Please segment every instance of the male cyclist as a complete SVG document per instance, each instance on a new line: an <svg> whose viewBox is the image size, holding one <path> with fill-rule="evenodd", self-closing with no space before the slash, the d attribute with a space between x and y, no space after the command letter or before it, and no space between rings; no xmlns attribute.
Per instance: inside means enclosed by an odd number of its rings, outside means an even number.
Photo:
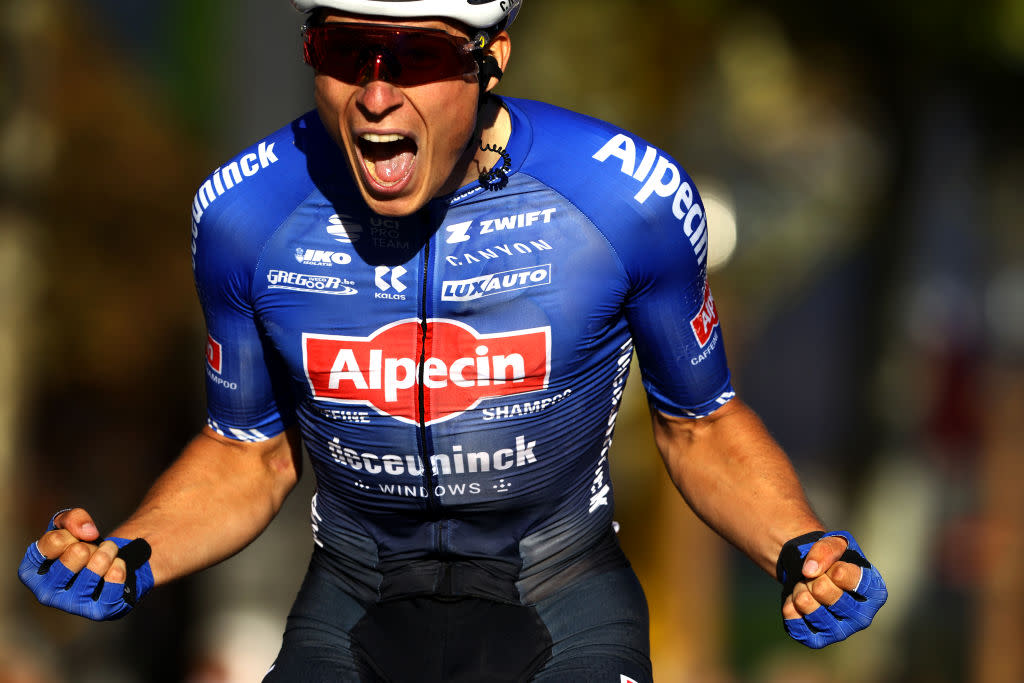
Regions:
<svg viewBox="0 0 1024 683"><path fill-rule="evenodd" d="M884 583L847 532L828 532L809 508L790 463L757 418L732 392L717 313L706 278L707 224L695 184L669 155L620 129L552 106L491 95L509 60L517 0L293 0L308 16L303 32L306 60L315 69L316 108L222 165L201 186L192 205L193 265L209 332L206 367L209 423L153 487L136 512L104 538L82 508L56 514L47 532L28 548L20 575L43 603L98 620L123 616L152 587L207 567L242 549L269 524L298 478L301 446L309 453L318 485L311 507L315 550L268 681L650 681L645 596L614 535L607 454L632 354L638 355L659 449L682 496L709 525L783 582L785 630L812 648L826 646L866 626L885 599Z"/></svg>

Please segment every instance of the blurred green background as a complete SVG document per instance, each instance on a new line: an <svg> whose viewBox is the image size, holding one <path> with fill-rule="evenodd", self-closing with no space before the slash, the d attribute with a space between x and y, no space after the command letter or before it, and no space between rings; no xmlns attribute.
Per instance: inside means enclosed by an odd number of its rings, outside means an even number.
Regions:
<svg viewBox="0 0 1024 683"><path fill-rule="evenodd" d="M653 445L636 374L618 425L613 460L620 536L649 593L656 679L663 682L1019 683L1024 680L1024 458L1024 125L1024 1L811 4L785 0L636 0L630 3L529 0L513 30L513 58L499 93L546 100L622 125L672 153L698 181L710 209L714 286L738 393L759 412L793 459L815 506L830 526L851 529L888 581L891 596L872 628L837 647L813 653L787 640L779 624L777 585L696 521L669 484ZM15 578L21 555L56 509L83 504L109 526L133 509L151 481L204 422L202 371L205 335L192 287L189 254L189 207L195 188L222 160L311 107L311 77L298 52L300 16L285 2L158 0L127 5L113 0L0 2L0 399L0 549L7 571L0 585L0 683L222 683L257 680L271 663L312 544L308 526L309 476L264 537L222 566L151 593L145 608L119 623L96 624L41 608Z"/></svg>

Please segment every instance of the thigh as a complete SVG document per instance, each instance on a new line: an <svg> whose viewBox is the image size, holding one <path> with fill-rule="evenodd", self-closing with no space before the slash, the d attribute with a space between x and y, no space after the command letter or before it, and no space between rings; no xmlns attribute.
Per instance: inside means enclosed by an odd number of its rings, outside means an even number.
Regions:
<svg viewBox="0 0 1024 683"><path fill-rule="evenodd" d="M362 604L340 588L337 581L314 561L310 566L288 618L281 649L272 667L264 679L264 683L367 683L377 680L359 655L351 637L352 628L364 617L365 610Z"/></svg>
<svg viewBox="0 0 1024 683"><path fill-rule="evenodd" d="M649 642L649 620L646 600L638 580L631 567L592 576L537 603L537 611L552 640L551 659L531 681L537 683L650 683L652 679Z"/></svg>

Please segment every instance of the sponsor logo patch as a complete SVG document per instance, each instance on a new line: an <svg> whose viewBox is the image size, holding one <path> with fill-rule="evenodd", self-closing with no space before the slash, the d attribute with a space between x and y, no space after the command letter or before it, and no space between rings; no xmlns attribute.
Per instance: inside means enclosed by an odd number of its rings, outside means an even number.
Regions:
<svg viewBox="0 0 1024 683"><path fill-rule="evenodd" d="M353 286L353 281L332 276L312 275L282 270L270 270L267 275L268 289L278 289L336 295L352 295L358 292Z"/></svg>
<svg viewBox="0 0 1024 683"><path fill-rule="evenodd" d="M350 263L352 259L351 255L343 252L338 252L316 249L309 249L297 247L295 251L295 258L297 262L303 265L310 265L328 267L336 265L344 265Z"/></svg>
<svg viewBox="0 0 1024 683"><path fill-rule="evenodd" d="M475 407L481 400L522 394L547 388L550 374L550 328L546 327L483 335L463 322L432 318L423 323L417 319L406 319L384 326L367 337L303 334L303 366L314 398L335 403L366 405L385 415L410 424L430 424L449 419Z"/></svg>
<svg viewBox="0 0 1024 683"><path fill-rule="evenodd" d="M206 358L209 366L216 374L221 374L222 370L222 345L208 334L206 349Z"/></svg>
<svg viewBox="0 0 1024 683"><path fill-rule="evenodd" d="M358 242L362 236L363 232L363 228L350 217L342 214L332 214L328 220L327 231L337 242L345 244L353 244Z"/></svg>
<svg viewBox="0 0 1024 683"><path fill-rule="evenodd" d="M690 321L691 327L701 348L705 347L712 338L715 329L719 324L719 318L716 306L712 296L709 284L705 283L703 298L703 305L694 318Z"/></svg>
<svg viewBox="0 0 1024 683"><path fill-rule="evenodd" d="M496 294L532 287L547 285L551 283L551 264L545 264L540 266L523 268L461 280L445 281L442 286L442 301L469 301Z"/></svg>

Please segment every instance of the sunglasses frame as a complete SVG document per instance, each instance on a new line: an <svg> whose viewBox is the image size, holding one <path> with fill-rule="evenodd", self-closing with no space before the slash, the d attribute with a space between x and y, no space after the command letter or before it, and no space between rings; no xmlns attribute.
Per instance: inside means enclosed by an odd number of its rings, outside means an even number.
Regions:
<svg viewBox="0 0 1024 683"><path fill-rule="evenodd" d="M304 61L317 71L347 83L361 85L373 80L382 80L401 87L407 87L457 78L476 77L480 71L479 53L487 44L486 36L482 33L471 39L455 36L441 29L392 24L341 22L332 22L313 26L302 26ZM436 46L444 44L450 47L451 51L441 56L442 65L424 70L409 65L407 54L403 63L403 40L425 38ZM342 59L336 50L332 57L330 46L332 34L345 34L358 39L350 52L356 53L351 59L353 63L340 65L331 61Z"/></svg>

